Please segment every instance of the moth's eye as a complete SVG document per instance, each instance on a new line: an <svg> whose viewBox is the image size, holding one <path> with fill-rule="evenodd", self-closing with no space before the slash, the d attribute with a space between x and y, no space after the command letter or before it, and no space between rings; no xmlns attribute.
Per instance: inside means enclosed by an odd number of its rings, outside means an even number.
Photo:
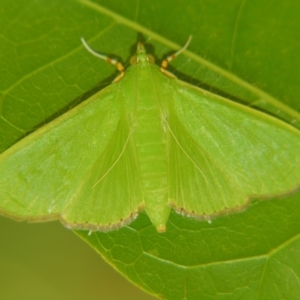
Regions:
<svg viewBox="0 0 300 300"><path fill-rule="evenodd" d="M155 61L155 59L153 55L149 54L148 53L147 58L148 62L150 63L154 63Z"/></svg>
<svg viewBox="0 0 300 300"><path fill-rule="evenodd" d="M137 57L138 56L134 55L130 58L130 64L133 65L137 64Z"/></svg>

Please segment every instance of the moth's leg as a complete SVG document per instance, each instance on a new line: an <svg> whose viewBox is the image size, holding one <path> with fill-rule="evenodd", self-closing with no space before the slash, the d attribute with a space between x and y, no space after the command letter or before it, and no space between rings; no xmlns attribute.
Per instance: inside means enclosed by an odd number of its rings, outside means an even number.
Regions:
<svg viewBox="0 0 300 300"><path fill-rule="evenodd" d="M81 42L82 42L84 46L87 50L89 52L95 56L99 58L104 60L109 63L116 66L117 70L120 71L120 74L115 78L113 82L117 82L118 81L124 76L124 72L125 68L124 67L121 63L114 59L112 59L109 57L105 55L98 53L90 47L84 39L85 38L81 38Z"/></svg>
<svg viewBox="0 0 300 300"><path fill-rule="evenodd" d="M164 60L162 61L160 69L161 71L162 72L168 76L173 78L177 78L173 74L166 70L167 67L170 61L171 62L173 60L184 51L186 50L190 43L192 39L192 35L191 37L190 35L186 43L183 47L173 54L169 56Z"/></svg>

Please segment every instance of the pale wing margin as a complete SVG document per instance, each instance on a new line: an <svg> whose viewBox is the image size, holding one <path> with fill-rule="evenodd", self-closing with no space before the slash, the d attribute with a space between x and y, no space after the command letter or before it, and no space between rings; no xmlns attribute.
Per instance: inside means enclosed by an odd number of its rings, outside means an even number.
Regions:
<svg viewBox="0 0 300 300"><path fill-rule="evenodd" d="M33 221L60 219L70 227L91 228L91 222L105 226L101 217L101 213L98 213L98 220L91 220L87 211L93 210L89 205L95 205L94 210L102 209L108 199L99 194L101 205L97 204L97 200L86 193L82 194L83 188L86 192L90 187L83 187L88 178L95 176L95 182L100 171L105 172L101 167L101 159L106 158L107 148L111 147L112 139L116 137L116 133L124 119L122 115L121 99L116 99L116 85L111 85L95 95L85 102L49 124L38 130L9 149L0 156L0 188L1 192L0 205L0 213L19 219L27 219ZM138 209L138 203L131 203L130 210ZM128 187L129 176L122 181ZM113 201L108 205L112 206L119 199L109 199ZM100 170L97 174L93 172L98 164ZM110 210L102 212L102 215L109 214ZM124 211L124 218L129 217L128 213ZM125 158L131 161L131 156ZM83 219L86 224L80 224ZM114 152L123 150L119 148ZM108 166L102 164L102 168ZM77 218L81 217L78 223ZM127 137L129 133L127 129Z"/></svg>
<svg viewBox="0 0 300 300"><path fill-rule="evenodd" d="M178 80L173 80L176 89L169 89L175 92L170 103L168 121L170 129L169 139L170 167L170 204L178 210L191 215L201 215L205 218L223 212L237 210L248 204L250 197L278 195L286 193L296 189L300 183L300 132L291 126L275 118L189 85Z"/></svg>

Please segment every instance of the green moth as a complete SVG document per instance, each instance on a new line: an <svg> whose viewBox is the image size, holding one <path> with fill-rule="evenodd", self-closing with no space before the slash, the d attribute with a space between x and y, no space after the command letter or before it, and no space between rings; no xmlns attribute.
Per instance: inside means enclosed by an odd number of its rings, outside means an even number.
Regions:
<svg viewBox="0 0 300 300"><path fill-rule="evenodd" d="M121 64L96 53L82 40L88 51L116 65L121 72L113 83L70 111L20 141L0 156L0 213L14 218L41 221L58 219L69 228L106 231L118 228L132 221L141 210L145 210L153 224L159 232L165 231L171 207L184 215L205 219L224 213L241 210L247 206L251 198L258 196L279 195L293 190L300 184L300 132L291 126L266 114L228 100L179 80L165 70L167 63L186 49L187 45L164 61L161 68L154 64L152 56L147 54L143 45L139 42L136 54L131 60L131 66L125 71Z"/></svg>

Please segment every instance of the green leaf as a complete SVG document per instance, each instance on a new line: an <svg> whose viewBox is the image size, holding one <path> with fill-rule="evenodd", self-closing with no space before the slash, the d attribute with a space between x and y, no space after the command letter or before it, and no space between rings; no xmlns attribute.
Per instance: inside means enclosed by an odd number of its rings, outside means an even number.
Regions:
<svg viewBox="0 0 300 300"><path fill-rule="evenodd" d="M95 6L86 1L50 1L16 1L12 2L4 0L1 4L0 88L1 94L0 146L3 151L27 133L48 122L110 83L116 74L113 68L82 53L79 40L81 36L93 41L93 47L108 55L117 54L126 63L133 51L128 51L140 38L139 31L153 48L149 48L159 58L183 44L192 33L194 38L187 55L179 57L170 70L181 79L231 99L254 106L275 115L299 128L299 91L298 52L299 26L296 15L300 4L296 1L277 3L245 2L193 1L173 3L168 1L146 1L142 3L113 1L103 1ZM300 288L298 283L300 268L297 264L298 243L299 195L255 203L246 212L219 218L208 224L172 214L168 226L168 231L162 236L154 232L146 216L142 214L132 226L107 234L94 233L89 237L84 232L79 233L104 256L131 280L146 290L169 299L222 299L226 298L235 299L278 299L282 295L289 299L297 299Z"/></svg>
<svg viewBox="0 0 300 300"><path fill-rule="evenodd" d="M182 215L208 220L221 214L245 210L252 198L284 195L295 190L300 181L300 131L277 119L198 88L176 78L166 70L150 62L143 44L138 43L136 55L131 58L132 64L125 71L123 66L111 59L122 70L113 83L76 107L17 143L0 156L0 186L1 194L0 213L14 218L37 221L60 220L69 228L102 231L116 229L130 223L144 209L158 232L165 232L171 206ZM108 60L105 56L99 55L84 42L85 47L96 56ZM163 65L182 51L181 50L163 61Z"/></svg>

